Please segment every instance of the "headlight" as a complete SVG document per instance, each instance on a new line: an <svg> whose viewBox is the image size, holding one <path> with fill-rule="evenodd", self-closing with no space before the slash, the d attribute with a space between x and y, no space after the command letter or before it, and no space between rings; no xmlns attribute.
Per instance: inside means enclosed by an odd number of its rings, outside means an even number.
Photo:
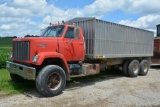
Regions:
<svg viewBox="0 0 160 107"><path fill-rule="evenodd" d="M38 55L34 55L33 58L32 62L36 63L38 60Z"/></svg>
<svg viewBox="0 0 160 107"><path fill-rule="evenodd" d="M11 53L10 51L10 57L9 55L10 59L12 59L13 55L12 51Z"/></svg>

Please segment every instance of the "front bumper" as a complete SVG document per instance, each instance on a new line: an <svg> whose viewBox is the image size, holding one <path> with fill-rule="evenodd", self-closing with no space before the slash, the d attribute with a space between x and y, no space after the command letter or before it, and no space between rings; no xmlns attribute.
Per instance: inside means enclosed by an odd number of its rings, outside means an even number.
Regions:
<svg viewBox="0 0 160 107"><path fill-rule="evenodd" d="M30 67L25 65L20 64L8 61L6 61L6 66L7 70L11 73L16 74L24 78L24 79L31 80L35 80L36 76L36 69L34 67Z"/></svg>

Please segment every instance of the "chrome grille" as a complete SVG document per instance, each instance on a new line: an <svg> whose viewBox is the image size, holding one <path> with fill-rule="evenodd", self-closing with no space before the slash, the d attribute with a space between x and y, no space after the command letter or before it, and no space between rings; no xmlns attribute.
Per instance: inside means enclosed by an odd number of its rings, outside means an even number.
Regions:
<svg viewBox="0 0 160 107"><path fill-rule="evenodd" d="M30 58L30 42L28 41L15 41L17 42L13 42L13 58L17 60L29 60Z"/></svg>

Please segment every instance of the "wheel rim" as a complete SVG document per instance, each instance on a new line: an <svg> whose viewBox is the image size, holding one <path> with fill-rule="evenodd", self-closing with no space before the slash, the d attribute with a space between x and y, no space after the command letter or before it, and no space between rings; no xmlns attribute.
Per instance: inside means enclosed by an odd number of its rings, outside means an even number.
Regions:
<svg viewBox="0 0 160 107"><path fill-rule="evenodd" d="M139 68L138 64L139 63L135 63L133 67L133 72L136 74L138 74L138 69L139 71L138 66Z"/></svg>
<svg viewBox="0 0 160 107"><path fill-rule="evenodd" d="M144 72L146 73L148 70L148 64L146 63L144 63Z"/></svg>
<svg viewBox="0 0 160 107"><path fill-rule="evenodd" d="M62 80L62 78L59 73L52 73L48 78L48 83L47 81L48 87L50 90L56 90L60 87Z"/></svg>

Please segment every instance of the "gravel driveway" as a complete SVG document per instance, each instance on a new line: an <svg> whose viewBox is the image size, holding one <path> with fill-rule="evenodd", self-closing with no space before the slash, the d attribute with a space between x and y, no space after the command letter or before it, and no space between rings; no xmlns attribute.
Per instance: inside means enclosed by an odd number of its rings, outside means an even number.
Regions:
<svg viewBox="0 0 160 107"><path fill-rule="evenodd" d="M119 107L117 106L124 107L156 107L160 107L160 67L153 67L155 68L151 68L147 76L140 76L136 78L134 78L124 77L122 73L118 71L106 71L103 75L93 76L86 78L79 78L73 79L75 80L71 82L67 82L67 85L65 89L62 94L54 97L48 98L44 98L34 89L31 90L25 94L11 96L3 98L0 98L0 107L45 107L43 106L50 107L78 107L82 106L87 107Z"/></svg>

